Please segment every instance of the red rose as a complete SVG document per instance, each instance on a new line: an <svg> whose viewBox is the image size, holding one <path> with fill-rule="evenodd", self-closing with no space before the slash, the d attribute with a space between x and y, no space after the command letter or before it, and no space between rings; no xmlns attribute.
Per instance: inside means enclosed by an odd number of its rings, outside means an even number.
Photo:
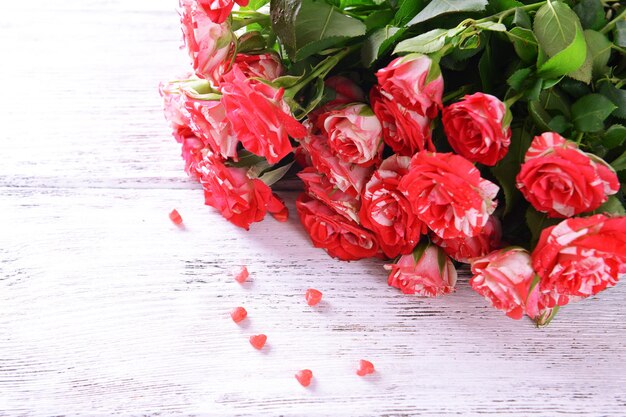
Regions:
<svg viewBox="0 0 626 417"><path fill-rule="evenodd" d="M588 297L616 284L620 275L626 273L626 217L609 217L602 214L588 217L567 219L556 225L543 230L538 244L532 254L532 264L540 279L540 292L545 293L554 292L560 296ZM562 305L567 304L567 298L556 302Z"/></svg>
<svg viewBox="0 0 626 417"><path fill-rule="evenodd" d="M394 152L402 155L409 156L413 155L416 151L429 150L433 151L435 150L431 137L431 120L428 118L419 114L415 111L405 108L392 98L385 93L380 91L379 87L374 87L370 92L370 99L373 111L381 122L384 142L391 147Z"/></svg>
<svg viewBox="0 0 626 417"><path fill-rule="evenodd" d="M226 21L232 10L235 2L242 7L248 6L249 0L196 0L199 4L204 10L208 16L213 22L218 23L222 23Z"/></svg>
<svg viewBox="0 0 626 417"><path fill-rule="evenodd" d="M277 162L293 151L289 136L300 139L306 135L306 130L292 115L288 106L283 99L284 90L274 88L266 84L254 81L246 76L236 65L231 71L224 75L224 80L221 86L221 90L223 94L222 102L226 111L226 116L230 122L236 135L247 150L257 155L265 157L271 165Z"/></svg>
<svg viewBox="0 0 626 417"><path fill-rule="evenodd" d="M370 166L380 161L383 145L381 134L381 124L367 104L359 103L354 103L330 111L320 116L318 123L322 125L328 138L331 151L343 161L364 166Z"/></svg>
<svg viewBox="0 0 626 417"><path fill-rule="evenodd" d="M443 239L448 239L462 237L471 237L480 234L497 205L495 198L499 189L495 184L481 178L480 173L471 163L462 157L451 153L437 153L422 151L413 156L408 174L403 177L398 188L406 195L419 219L426 223L429 228Z"/></svg>
<svg viewBox="0 0 626 417"><path fill-rule="evenodd" d="M354 197L358 196L372 173L374 167L364 167L342 161L331 151L327 136L310 133L301 140L301 145L312 165L319 172L327 177L329 181L333 184L340 190ZM309 123L306 123L309 128L309 133L314 129Z"/></svg>
<svg viewBox="0 0 626 417"><path fill-rule="evenodd" d="M220 79L224 61L229 61L234 49L234 36L228 23L214 23L198 5L195 0L180 0L181 24L184 42L192 62L193 67L198 77L206 78L216 82Z"/></svg>
<svg viewBox="0 0 626 417"><path fill-rule="evenodd" d="M463 100L444 108L442 115L442 120L445 133L451 146L455 152L473 162L478 162L486 165L493 166L506 155L510 144L511 130L508 123L503 123L506 113L506 106L496 97L479 92L472 95L465 96Z"/></svg>
<svg viewBox="0 0 626 417"><path fill-rule="evenodd" d="M505 312L507 316L516 319L521 319L525 311L526 305L534 275L530 256L526 250L521 248L509 248L495 251L483 257L477 258L472 261L471 270L474 275L470 280L470 284L474 290L489 300L494 307Z"/></svg>
<svg viewBox="0 0 626 417"><path fill-rule="evenodd" d="M247 176L247 169L243 168L228 167L215 156L208 154L202 162L198 164L197 170L200 176L200 181L203 186L205 197L205 203L219 210L224 217L232 223L247 230L251 223L259 221L263 219L268 209L272 212L280 213L284 208L284 204L276 199L271 190L264 182L258 179L252 179Z"/></svg>
<svg viewBox="0 0 626 417"><path fill-rule="evenodd" d="M525 160L516 179L518 187L524 196L538 211L546 213L550 217L569 217L596 209L603 203L607 201L609 195L615 194L619 189L620 185L615 171L605 162L594 155L586 153L578 149L575 143L567 140L556 133L545 133L540 136L535 137L526 155Z"/></svg>
<svg viewBox="0 0 626 417"><path fill-rule="evenodd" d="M443 78L437 65L427 55L413 54L394 59L387 67L381 69L376 73L381 90L389 95L392 99L403 107L417 112L419 115L434 119L442 106Z"/></svg>
<svg viewBox="0 0 626 417"><path fill-rule="evenodd" d="M303 193L297 198L296 207L302 223L310 236L314 246L325 250L333 257L343 260L355 260L372 257L378 255L378 244L375 238L371 233L357 224L334 212L327 206Z"/></svg>
<svg viewBox="0 0 626 417"><path fill-rule="evenodd" d="M251 55L241 53L236 55L235 59L232 65L238 67L244 74L248 78L258 78L271 81L283 75L284 68L279 56L275 53L267 53ZM226 65L230 66L231 62L227 62Z"/></svg>
<svg viewBox="0 0 626 417"><path fill-rule="evenodd" d="M385 269L390 270L388 278L388 285L399 289L405 294L415 294L426 297L433 297L453 292L457 279L457 272L451 260L437 246L430 244L420 244L413 253L401 256L395 264L385 265Z"/></svg>
<svg viewBox="0 0 626 417"><path fill-rule="evenodd" d="M360 202L357 198L338 189L330 182L326 176L318 172L313 167L308 167L298 173L298 177L304 182L306 192L311 196L319 200L339 214L354 222L359 223L358 213Z"/></svg>
<svg viewBox="0 0 626 417"><path fill-rule="evenodd" d="M362 203L360 211L361 224L374 232L384 253L390 258L412 252L419 241L422 232L426 232L426 227L413 212L409 202L406 198L398 189L398 185L402 177L407 174L410 163L410 157L393 155L383 161L381 165L366 185L362 195Z"/></svg>
<svg viewBox="0 0 626 417"><path fill-rule="evenodd" d="M501 225L499 220L494 216L490 216L486 224L477 236L469 237L460 237L448 239L443 239L432 232L431 239L433 243L441 247L446 253L450 257L458 262L469 263L475 258L484 256L501 247Z"/></svg>

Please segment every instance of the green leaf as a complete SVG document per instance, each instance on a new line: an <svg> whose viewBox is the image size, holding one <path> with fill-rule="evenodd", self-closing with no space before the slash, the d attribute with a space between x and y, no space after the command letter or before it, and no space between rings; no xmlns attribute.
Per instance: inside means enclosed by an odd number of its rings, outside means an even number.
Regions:
<svg viewBox="0 0 626 417"><path fill-rule="evenodd" d="M580 22L576 14L564 3L547 0L549 1L536 12L533 30L541 49L548 58L546 62L538 62L538 74L545 78L555 78L573 72L583 65L587 54L585 40Z"/></svg>
<svg viewBox="0 0 626 417"><path fill-rule="evenodd" d="M260 32L256 31L251 31L246 33L239 37L237 45L237 53L246 53L265 50L266 46L266 42L265 39Z"/></svg>
<svg viewBox="0 0 626 417"><path fill-rule="evenodd" d="M515 11L513 20L513 24L519 27L527 29L531 29L532 27L530 17L526 11L518 7Z"/></svg>
<svg viewBox="0 0 626 417"><path fill-rule="evenodd" d="M623 48L626 48L626 21L623 20L616 22L613 32L613 39L615 44Z"/></svg>
<svg viewBox="0 0 626 417"><path fill-rule="evenodd" d="M413 17L417 15L419 11L423 9L423 0L401 0L400 5L396 13L393 24L399 27L406 25Z"/></svg>
<svg viewBox="0 0 626 417"><path fill-rule="evenodd" d="M366 28L367 32L385 27L393 19L395 14L393 10L380 10L370 14L364 21Z"/></svg>
<svg viewBox="0 0 626 417"><path fill-rule="evenodd" d="M295 61L299 61L322 50L336 45L354 37L363 36L366 31L365 24L358 20L342 14L338 9L322 1L308 0L271 0L271 17L273 29L284 46L290 58Z"/></svg>
<svg viewBox="0 0 626 417"><path fill-rule="evenodd" d="M626 119L626 90L619 89L614 86L609 80L600 82L598 92L609 99L616 107L612 114L614 116L622 119Z"/></svg>
<svg viewBox="0 0 626 417"><path fill-rule="evenodd" d="M521 200L521 194L516 185L516 177L521 167L521 164L530 145L532 138L527 132L522 129L514 129L512 133L511 142L509 149L505 157L495 166L491 168L491 171L498 181L503 191L505 198L505 209L503 215L509 213L514 206Z"/></svg>
<svg viewBox="0 0 626 417"><path fill-rule="evenodd" d="M433 0L412 19L407 24L408 27L431 19L444 14L458 12L473 12L485 10L487 4L487 0Z"/></svg>
<svg viewBox="0 0 626 417"><path fill-rule="evenodd" d="M524 6L524 4L519 1L515 0L489 0L488 12L493 14L511 9Z"/></svg>
<svg viewBox="0 0 626 417"><path fill-rule="evenodd" d="M538 47L537 40L531 30L518 27L514 27L506 34L512 43L515 51L522 61L529 63L534 61L537 57Z"/></svg>
<svg viewBox="0 0 626 417"><path fill-rule="evenodd" d="M388 26L387 27L379 29L371 34L364 42L361 49L361 61L364 66L367 67L371 66L378 58L384 54L389 47L403 34L406 29Z"/></svg>
<svg viewBox="0 0 626 417"><path fill-rule="evenodd" d="M588 54L591 55L591 62L594 78L605 74L609 71L607 64L610 58L612 44L604 34L593 30L585 30L584 32Z"/></svg>
<svg viewBox="0 0 626 417"><path fill-rule="evenodd" d="M597 30L602 28L606 23L605 15L603 6L600 0L583 0L576 4L573 9L578 16L584 29L592 29Z"/></svg>
<svg viewBox="0 0 626 417"><path fill-rule="evenodd" d="M529 77L532 72L532 68L522 68L515 71L507 80L507 84L511 86L514 90L520 91L525 82Z"/></svg>
<svg viewBox="0 0 626 417"><path fill-rule="evenodd" d="M506 26L503 24L490 21L486 21L488 22L483 22L475 24L474 26L483 30L493 31L500 32L506 32L507 30Z"/></svg>
<svg viewBox="0 0 626 417"><path fill-rule="evenodd" d="M620 155L620 156L610 163L610 164L616 172L617 171L621 171L625 169L626 169L626 150L625 152Z"/></svg>
<svg viewBox="0 0 626 417"><path fill-rule="evenodd" d="M622 145L626 140L626 127L620 124L616 124L611 126L603 135L602 144L605 148L610 149L616 148Z"/></svg>
<svg viewBox="0 0 626 417"><path fill-rule="evenodd" d="M495 77L492 52L492 48L488 46L484 51L478 63L479 73L481 80L483 91L489 93L493 90L492 82Z"/></svg>
<svg viewBox="0 0 626 417"><path fill-rule="evenodd" d="M604 127L604 120L617 108L609 99L602 95L598 94L591 94L581 98L574 103L571 108L572 116L572 120L576 129L580 132L594 132L601 131Z"/></svg>
<svg viewBox="0 0 626 417"><path fill-rule="evenodd" d="M288 164L269 171L266 171L258 178L262 181L267 185L270 186L280 180L289 170L295 161Z"/></svg>
<svg viewBox="0 0 626 417"><path fill-rule="evenodd" d="M546 110L550 110L555 111L569 118L571 115L570 109L571 103L565 94L561 93L557 88L550 88L552 89L544 90L540 95L540 100L542 107Z"/></svg>
<svg viewBox="0 0 626 417"><path fill-rule="evenodd" d="M441 49L445 45L446 37L449 31L445 29L435 29L430 31L409 39L404 40L397 45L393 52L395 54L406 52L410 52L427 54L435 52Z"/></svg>
<svg viewBox="0 0 626 417"><path fill-rule="evenodd" d="M608 200L595 210L587 214L589 215L600 214L625 215L626 214L626 210L620 199L613 195L608 197Z"/></svg>
<svg viewBox="0 0 626 417"><path fill-rule="evenodd" d="M532 119L535 123L537 128L539 128L541 132L551 131L549 124L552 118L546 110L542 106L539 100L535 100L528 103L528 109Z"/></svg>
<svg viewBox="0 0 626 417"><path fill-rule="evenodd" d="M561 134L571 127L572 125L567 119L565 116L561 115L557 115L550 121L548 125L551 131L557 132L557 133Z"/></svg>
<svg viewBox="0 0 626 417"><path fill-rule="evenodd" d="M241 8L241 10L251 11L255 11L270 2L270 0L250 0L247 6Z"/></svg>
<svg viewBox="0 0 626 417"><path fill-rule="evenodd" d="M545 213L541 213L536 210L531 206L529 206L526 212L526 221L529 228L532 236L531 241L531 247L534 248L538 241L540 237L541 233L544 229L557 224L563 219L548 218Z"/></svg>

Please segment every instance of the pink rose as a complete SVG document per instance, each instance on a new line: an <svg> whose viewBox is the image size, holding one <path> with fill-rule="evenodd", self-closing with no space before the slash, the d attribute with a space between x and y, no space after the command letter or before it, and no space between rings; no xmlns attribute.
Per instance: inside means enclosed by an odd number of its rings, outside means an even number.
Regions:
<svg viewBox="0 0 626 417"><path fill-rule="evenodd" d="M360 211L361 222L363 226L373 231L376 236L383 251L390 259L402 254L411 253L419 241L421 234L426 232L426 227L413 212L407 198L397 189L401 178L408 173L411 158L406 156L393 155L385 159L366 185L362 195L362 203Z"/></svg>
<svg viewBox="0 0 626 417"><path fill-rule="evenodd" d="M331 151L341 159L346 162L364 166L369 166L380 160L383 144L380 123L368 105L360 103L354 103L328 112L320 117L320 123L323 123L323 129L328 137Z"/></svg>
<svg viewBox="0 0 626 417"><path fill-rule="evenodd" d="M455 152L473 162L478 162L486 165L493 166L505 156L510 145L511 131L509 123L504 123L506 112L506 106L496 97L479 92L472 95L465 96L463 100L455 103L445 108L442 113L442 120L445 133L451 146Z"/></svg>
<svg viewBox="0 0 626 417"><path fill-rule="evenodd" d="M216 23L222 23L226 21L232 10L235 2L242 7L248 6L249 0L196 0L211 20Z"/></svg>
<svg viewBox="0 0 626 417"><path fill-rule="evenodd" d="M416 294L420 296L433 297L453 292L457 279L457 272L451 260L437 246L429 244L420 244L413 253L401 256L395 264L385 265L385 269L390 270L388 278L388 285L399 289L405 294Z"/></svg>
<svg viewBox="0 0 626 417"><path fill-rule="evenodd" d="M189 125L195 135L203 141L205 145L209 147L212 152L220 155L225 158L230 158L237 159L237 147L238 141L229 121L226 117L226 111L220 99L220 95L213 92L207 83L198 82L196 83L186 83L181 88L183 105L190 119Z"/></svg>
<svg viewBox="0 0 626 417"><path fill-rule="evenodd" d="M198 77L205 78L214 81L219 81L223 69L223 63L231 59L234 48L234 36L228 23L214 23L198 5L195 0L180 0L181 14L181 23L184 42L187 48L195 72Z"/></svg>
<svg viewBox="0 0 626 417"><path fill-rule="evenodd" d="M607 201L609 195L615 194L619 189L620 185L615 171L605 162L594 155L586 153L578 149L576 144L567 140L555 133L545 133L540 136L535 137L526 155L525 160L517 177L517 186L525 197L537 211L547 213L548 217L569 217L597 209L603 203Z"/></svg>
<svg viewBox="0 0 626 417"><path fill-rule="evenodd" d="M519 320L524 314L532 282L535 274L531 265L531 258L527 251L521 248L506 248L473 260L471 266L473 276L470 280L470 284L473 289L491 302L494 307L505 312L507 316Z"/></svg>
<svg viewBox="0 0 626 417"><path fill-rule="evenodd" d="M365 167L345 162L338 158L331 150L328 142L328 138L323 135L309 133L306 137L301 140L301 147L310 161L312 166L319 172L327 177L329 181L337 187L340 191L344 192L353 197L357 197L360 193L373 171L373 167ZM310 133L313 128L309 123L306 123Z"/></svg>
<svg viewBox="0 0 626 417"><path fill-rule="evenodd" d="M284 210L284 204L273 195L270 188L260 179L252 179L248 177L246 168L228 167L214 155L208 154L197 168L204 191L206 204L215 208L231 223L248 230L251 223L261 221L268 210L278 213Z"/></svg>
<svg viewBox="0 0 626 417"><path fill-rule="evenodd" d="M405 108L386 93L382 92L379 87L374 87L370 92L370 99L372 106L374 112L380 121L382 128L382 133L384 141L396 153L406 156L412 156L415 152L425 150L435 150L431 137L431 120L427 117L420 115L416 111Z"/></svg>
<svg viewBox="0 0 626 417"><path fill-rule="evenodd" d="M480 234L497 205L495 198L499 189L496 185L482 178L479 171L468 161L462 157L451 153L437 153L422 151L414 155L411 161L410 172L401 179L399 189L405 194L418 218L424 222L436 234L443 239L449 239L463 237L471 237Z"/></svg>
<svg viewBox="0 0 626 417"><path fill-rule="evenodd" d="M393 101L398 103L405 108L416 111L419 115L434 119L442 106L443 78L437 65L427 55L410 54L395 59L386 67L381 69L376 73L380 87L383 92L388 93Z"/></svg>
<svg viewBox="0 0 626 417"><path fill-rule="evenodd" d="M221 90L223 94L222 102L226 111L226 117L230 122L236 135L247 150L257 155L265 157L270 164L274 164L293 151L289 136L300 139L306 135L306 130L293 116L288 106L283 99L284 89L277 89L263 83L255 82L246 76L236 65L231 71L224 75L224 80L221 86Z"/></svg>
<svg viewBox="0 0 626 417"><path fill-rule="evenodd" d="M532 254L532 264L540 279L540 292L545 293L555 292L559 296L588 297L616 284L622 274L626 273L626 217L609 217L602 214L588 217L567 219L556 225L543 230L539 241ZM557 301L558 305L567 304L567 298Z"/></svg>
<svg viewBox="0 0 626 417"><path fill-rule="evenodd" d="M470 237L460 237L447 239L443 239L432 232L431 239L433 243L441 247L446 253L450 257L458 262L469 263L475 258L484 256L501 247L501 225L499 220L494 216L490 216L483 229L476 236Z"/></svg>
<svg viewBox="0 0 626 417"><path fill-rule="evenodd" d="M313 167L308 167L298 173L298 177L302 180L305 186L305 191L311 196L319 200L339 214L359 224L359 218L358 214L360 203L358 199L336 188L329 180L326 176L318 172Z"/></svg>
<svg viewBox="0 0 626 417"><path fill-rule="evenodd" d="M233 65L238 67L244 74L248 78L258 78L271 81L283 75L284 71L284 68L279 56L275 53L265 53L253 55L243 54L241 53L236 55ZM231 63L227 61L226 65L229 66Z"/></svg>
<svg viewBox="0 0 626 417"><path fill-rule="evenodd" d="M303 193L297 198L296 207L302 223L309 235L315 247L325 249L330 256L343 260L356 260L375 256L379 253L377 241L371 233L354 222L334 212L327 206Z"/></svg>
<svg viewBox="0 0 626 417"><path fill-rule="evenodd" d="M171 127L175 129L182 126L188 126L190 122L189 115L184 108L180 88L182 83L178 81L173 81L171 82L161 82L159 85L159 93L163 99L164 109L164 113L166 120L170 123ZM192 74L187 74L180 77L186 80L190 78Z"/></svg>

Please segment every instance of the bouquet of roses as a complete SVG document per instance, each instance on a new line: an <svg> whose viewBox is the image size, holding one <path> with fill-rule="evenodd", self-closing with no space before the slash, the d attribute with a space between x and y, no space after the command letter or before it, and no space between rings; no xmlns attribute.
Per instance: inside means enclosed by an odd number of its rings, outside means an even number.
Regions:
<svg viewBox="0 0 626 417"><path fill-rule="evenodd" d="M501 0L179 0L182 31L194 72L160 85L167 118L181 147L187 173L202 184L206 204L220 211L227 220L245 229L268 213L281 222L288 218L286 206L270 187L283 177L296 174L305 186L296 203L298 214L314 245L343 261L375 257L388 259L389 284L408 294L435 296L453 292L456 280L455 262L471 264L470 286L513 319L527 315L540 324L548 323L560 307L615 285L626 269L626 221L624 203L626 169L626 67L626 7L613 0L524 1Z"/></svg>

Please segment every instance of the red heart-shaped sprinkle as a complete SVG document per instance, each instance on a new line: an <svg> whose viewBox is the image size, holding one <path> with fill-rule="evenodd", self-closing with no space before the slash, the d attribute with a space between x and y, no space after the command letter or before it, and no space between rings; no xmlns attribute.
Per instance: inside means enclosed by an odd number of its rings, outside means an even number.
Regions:
<svg viewBox="0 0 626 417"><path fill-rule="evenodd" d="M295 377L302 386L306 387L310 385L312 377L313 377L312 371L307 369L306 369L298 371L295 375Z"/></svg>
<svg viewBox="0 0 626 417"><path fill-rule="evenodd" d="M356 373L360 376L363 376L374 373L375 369L373 364L369 361L365 360L360 360L359 363L359 367Z"/></svg>
<svg viewBox="0 0 626 417"><path fill-rule="evenodd" d="M239 323L247 317L247 311L242 307L237 307L232 310L230 314L232 319L235 323Z"/></svg>
<svg viewBox="0 0 626 417"><path fill-rule="evenodd" d="M266 342L267 338L268 337L264 334L260 334L258 335L254 335L249 338L250 344L255 348L259 350L262 349Z"/></svg>
<svg viewBox="0 0 626 417"><path fill-rule="evenodd" d="M234 278L240 284L246 281L249 276L249 271L248 271L246 266L242 266L241 269L236 272Z"/></svg>
<svg viewBox="0 0 626 417"><path fill-rule="evenodd" d="M181 216L177 210L175 209L169 213L169 217L172 222L176 225L179 226L181 225L183 221Z"/></svg>
<svg viewBox="0 0 626 417"><path fill-rule="evenodd" d="M314 306L320 302L322 298L322 292L312 288L309 288L306 292L305 297L306 301L309 306Z"/></svg>

